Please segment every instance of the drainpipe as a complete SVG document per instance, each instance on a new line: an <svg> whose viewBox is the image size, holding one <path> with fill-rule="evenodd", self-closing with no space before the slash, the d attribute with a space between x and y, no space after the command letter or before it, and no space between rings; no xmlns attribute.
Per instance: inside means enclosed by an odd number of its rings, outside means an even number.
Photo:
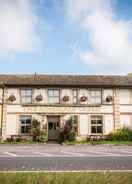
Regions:
<svg viewBox="0 0 132 184"><path fill-rule="evenodd" d="M2 99L1 112L1 136L2 138L2 134L3 122L3 112L4 98L4 87L5 87L3 83L2 90Z"/></svg>

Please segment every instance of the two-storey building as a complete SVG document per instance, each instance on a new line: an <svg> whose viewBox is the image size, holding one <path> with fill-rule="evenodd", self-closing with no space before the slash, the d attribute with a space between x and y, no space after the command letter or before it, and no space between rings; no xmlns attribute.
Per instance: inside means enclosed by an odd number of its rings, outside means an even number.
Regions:
<svg viewBox="0 0 132 184"><path fill-rule="evenodd" d="M64 75L38 75L0 75L0 108L1 134L4 139L13 135L28 135L33 119L38 119L41 123L41 128L47 131L48 133L49 140L57 139L57 127L62 128L69 117L77 120L77 130L78 138L85 138L89 135L96 134L107 135L107 134L123 127L127 127L132 128L132 76L108 76Z"/></svg>

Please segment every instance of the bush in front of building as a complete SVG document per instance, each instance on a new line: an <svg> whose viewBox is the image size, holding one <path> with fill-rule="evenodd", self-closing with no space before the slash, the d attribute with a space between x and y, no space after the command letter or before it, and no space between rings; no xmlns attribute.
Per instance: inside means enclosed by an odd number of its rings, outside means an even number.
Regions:
<svg viewBox="0 0 132 184"><path fill-rule="evenodd" d="M77 129L76 125L77 125L76 119L75 119L72 117L70 117L65 123L65 124L63 128L63 129L60 130L59 143L61 143L65 141L75 141L76 139L76 133Z"/></svg>
<svg viewBox="0 0 132 184"><path fill-rule="evenodd" d="M39 141L39 137L41 133L41 131L40 122L38 120L34 119L33 119L32 123L31 132L33 140L34 141Z"/></svg>
<svg viewBox="0 0 132 184"><path fill-rule="evenodd" d="M107 140L118 141L132 141L132 130L127 128L123 128L123 129L118 130L115 132L108 134L107 139Z"/></svg>
<svg viewBox="0 0 132 184"><path fill-rule="evenodd" d="M41 131L40 134L39 138L39 142L43 142L43 143L48 141L48 133L44 131Z"/></svg>
<svg viewBox="0 0 132 184"><path fill-rule="evenodd" d="M76 139L76 132L73 130L71 130L68 134L68 141L75 141Z"/></svg>
<svg viewBox="0 0 132 184"><path fill-rule="evenodd" d="M32 137L32 139L35 143L36 141L39 142L46 142L48 139L48 135L46 131L42 130L41 129L41 125L39 121L35 119L32 121L31 133Z"/></svg>

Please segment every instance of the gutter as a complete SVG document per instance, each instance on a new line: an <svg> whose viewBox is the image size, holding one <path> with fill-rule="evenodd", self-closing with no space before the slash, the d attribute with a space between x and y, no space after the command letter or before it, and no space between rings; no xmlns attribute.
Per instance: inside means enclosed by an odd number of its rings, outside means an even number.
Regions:
<svg viewBox="0 0 132 184"><path fill-rule="evenodd" d="M4 93L5 91L4 90L5 86L3 82L2 91L2 99L1 112L1 129L0 134L2 138L2 134L3 122L3 112L4 98Z"/></svg>

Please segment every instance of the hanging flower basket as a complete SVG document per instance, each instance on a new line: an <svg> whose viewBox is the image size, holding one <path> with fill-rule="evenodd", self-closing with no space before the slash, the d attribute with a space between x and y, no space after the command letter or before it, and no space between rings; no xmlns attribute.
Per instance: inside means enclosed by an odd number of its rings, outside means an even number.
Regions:
<svg viewBox="0 0 132 184"><path fill-rule="evenodd" d="M81 102L85 102L87 99L87 97L86 96L82 96L80 99Z"/></svg>
<svg viewBox="0 0 132 184"><path fill-rule="evenodd" d="M35 96L37 97L35 98L37 102L39 102L43 100L43 99L42 95L37 95L39 96Z"/></svg>
<svg viewBox="0 0 132 184"><path fill-rule="evenodd" d="M106 102L112 102L113 99L112 96L110 96L110 95L106 97Z"/></svg>
<svg viewBox="0 0 132 184"><path fill-rule="evenodd" d="M64 96L63 99L64 103L65 102L69 101L69 96Z"/></svg>
<svg viewBox="0 0 132 184"><path fill-rule="evenodd" d="M14 95L10 95L8 98L8 101L13 102L17 99L16 98Z"/></svg>

